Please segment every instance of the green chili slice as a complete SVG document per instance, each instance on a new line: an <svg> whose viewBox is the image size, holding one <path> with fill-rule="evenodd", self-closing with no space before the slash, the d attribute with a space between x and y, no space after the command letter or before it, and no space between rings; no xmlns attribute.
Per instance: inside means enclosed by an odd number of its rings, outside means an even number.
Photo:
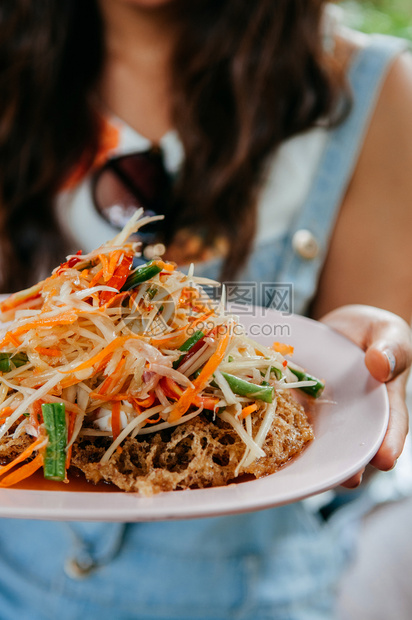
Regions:
<svg viewBox="0 0 412 620"><path fill-rule="evenodd" d="M28 362L28 358L26 354L21 352L16 354L10 353L0 353L0 371L6 373L11 371L13 367L18 367L22 366Z"/></svg>
<svg viewBox="0 0 412 620"><path fill-rule="evenodd" d="M198 330L179 347L179 350L182 351L186 352L190 350L199 340L205 336L204 332L200 330Z"/></svg>
<svg viewBox="0 0 412 620"><path fill-rule="evenodd" d="M65 407L64 403L47 403L42 405L42 409L44 424L48 438L48 443L45 450L44 463L44 478L51 480L64 480L66 475L66 470L65 465L66 461L67 431Z"/></svg>
<svg viewBox="0 0 412 620"><path fill-rule="evenodd" d="M176 369L180 364L184 358L187 352L189 352L191 348L201 340L206 335L200 330L198 330L182 344L179 348L180 352L181 351L185 353L179 357L173 364L173 368Z"/></svg>
<svg viewBox="0 0 412 620"><path fill-rule="evenodd" d="M138 285L150 279L159 273L163 268L155 261L150 261L136 268L128 277L124 285L121 290L122 292L127 291L134 288Z"/></svg>

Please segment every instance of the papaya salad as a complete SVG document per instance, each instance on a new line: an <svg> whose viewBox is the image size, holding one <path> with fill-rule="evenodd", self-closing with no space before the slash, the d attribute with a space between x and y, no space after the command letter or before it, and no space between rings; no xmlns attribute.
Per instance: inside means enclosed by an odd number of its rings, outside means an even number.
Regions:
<svg viewBox="0 0 412 620"><path fill-rule="evenodd" d="M82 471L89 482L109 481L124 490L149 494L160 491L222 485L245 473L259 476L273 472L301 450L314 436L303 407L290 395L297 388L316 398L323 391L324 384L284 357L291 354L293 348L276 342L271 349L249 338L235 316L225 310L224 294L218 304L207 297L203 287L212 282L195 276L191 267L185 275L173 263L159 259L136 265L139 245L131 236L150 220L137 213L118 235L92 253L71 255L45 280L28 289L11 295L0 304L1 320L8 323L0 338L0 487L13 486L42 468L46 479L69 482L71 471Z"/></svg>

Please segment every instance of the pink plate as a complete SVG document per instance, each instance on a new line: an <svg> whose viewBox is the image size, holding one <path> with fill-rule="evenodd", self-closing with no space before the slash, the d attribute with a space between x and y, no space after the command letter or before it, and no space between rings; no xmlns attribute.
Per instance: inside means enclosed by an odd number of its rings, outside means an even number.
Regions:
<svg viewBox="0 0 412 620"><path fill-rule="evenodd" d="M383 439L388 424L389 410L386 388L371 377L364 364L364 353L347 339L320 323L298 316L283 316L277 312L253 308L238 316L253 339L269 345L276 340L293 344L295 348L294 360L314 375L326 380L327 387L322 399L330 401L313 405L315 438L302 454L275 474L256 480L215 488L164 493L147 498L121 492L68 492L66 485L61 485L62 491L0 489L0 517L28 518L58 520L86 520L131 522L182 519L232 514L263 509L296 501L335 487L362 468L376 453Z"/></svg>

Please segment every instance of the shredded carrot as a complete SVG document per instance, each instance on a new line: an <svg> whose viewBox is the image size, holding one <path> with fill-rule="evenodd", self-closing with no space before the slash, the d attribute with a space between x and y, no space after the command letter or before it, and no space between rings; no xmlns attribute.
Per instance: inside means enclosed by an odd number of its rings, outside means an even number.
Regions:
<svg viewBox="0 0 412 620"><path fill-rule="evenodd" d="M59 289L55 286L53 282L49 282L47 286L45 286L43 292L43 296L45 300L42 309L42 311L49 310L51 306L51 302L53 298L57 293Z"/></svg>
<svg viewBox="0 0 412 620"><path fill-rule="evenodd" d="M243 408L241 412L240 418L244 419L250 415L252 413L258 409L257 404L253 404Z"/></svg>
<svg viewBox="0 0 412 620"><path fill-rule="evenodd" d="M12 333L10 333L9 336L10 343L14 345L17 349L19 347L21 343L19 339Z"/></svg>
<svg viewBox="0 0 412 620"><path fill-rule="evenodd" d="M112 406L111 423L113 439L115 440L121 432L121 422L120 418L121 406L121 401L113 401Z"/></svg>
<svg viewBox="0 0 412 620"><path fill-rule="evenodd" d="M103 270L103 278L104 282L107 282L110 278L112 274L110 273L109 268L109 263L108 259L105 254L99 254L98 257L101 262Z"/></svg>
<svg viewBox="0 0 412 620"><path fill-rule="evenodd" d="M213 374L224 358L230 339L230 330L227 330L227 332L219 342L216 350L206 363L199 375L193 382L193 387L186 388L182 395L173 408L168 418L169 423L175 422L180 419L189 408L193 401L200 391L204 389L210 380Z"/></svg>
<svg viewBox="0 0 412 620"><path fill-rule="evenodd" d="M118 261L120 257L123 253L123 250L117 250L113 252L112 252L109 259L109 272L113 275L114 272L117 266Z"/></svg>
<svg viewBox="0 0 412 620"><path fill-rule="evenodd" d="M126 360L124 357L122 357L116 367L113 373L108 377L105 380L98 391L94 391L89 394L89 397L101 399L102 396L106 396L109 392L112 387L118 383L120 390L121 385L119 383L121 376L121 372L125 364Z"/></svg>
<svg viewBox="0 0 412 620"><path fill-rule="evenodd" d="M29 409L30 413L30 417L29 420L31 425L36 429L38 429L39 425L43 422L42 411L41 407L44 401L40 399L33 402Z"/></svg>
<svg viewBox="0 0 412 620"><path fill-rule="evenodd" d="M13 485L32 475L33 473L43 465L43 456L39 453L33 460L26 464L22 466L17 470L13 472L4 478L0 483L0 487L8 487Z"/></svg>
<svg viewBox="0 0 412 620"><path fill-rule="evenodd" d="M63 379L60 383L60 385L62 389L66 388L81 382L79 379L73 376L74 377L70 377Z"/></svg>
<svg viewBox="0 0 412 620"><path fill-rule="evenodd" d="M14 293L8 297L2 302L0 304L0 312L5 313L21 305L26 303L30 300L40 297L40 294L44 281L42 281L27 289Z"/></svg>
<svg viewBox="0 0 412 620"><path fill-rule="evenodd" d="M74 373L84 369L89 368L93 366L97 363L101 361L115 350L120 347L124 345L126 341L133 339L139 339L139 336L135 334L129 334L129 335L117 337L110 343L101 351L78 366L71 370L67 371L59 371L65 374Z"/></svg>
<svg viewBox="0 0 412 620"><path fill-rule="evenodd" d="M116 294L110 299L105 303L98 308L96 309L96 313L98 312L102 313L106 309L111 307L116 304L120 306L122 301L128 296L130 295L130 291L128 291Z"/></svg>
<svg viewBox="0 0 412 620"><path fill-rule="evenodd" d="M139 399L133 398L133 399L139 407L140 408L147 408L151 407L154 402L155 398L154 394L150 394L146 399Z"/></svg>
<svg viewBox="0 0 412 620"><path fill-rule="evenodd" d="M110 278L107 282L107 286L109 286L120 291L126 281L130 271L132 265L133 259L132 255L125 255L121 263L112 273ZM104 304L111 300L116 294L116 293L108 291L102 291L100 295L100 300L101 304ZM119 256L116 256L116 262ZM122 253L120 250L117 254Z"/></svg>
<svg viewBox="0 0 412 620"><path fill-rule="evenodd" d="M192 330L201 325L210 317L215 315L215 312L212 310L208 310L202 315L201 316L194 319L190 322L190 329ZM190 321L190 316L189 319Z"/></svg>
<svg viewBox="0 0 412 620"><path fill-rule="evenodd" d="M187 340L186 329L182 328L178 330L169 335L157 338L151 340L150 343L158 347L163 347L178 348Z"/></svg>
<svg viewBox="0 0 412 620"><path fill-rule="evenodd" d="M190 287L186 287L182 289L181 294L179 301L179 307L187 309L189 308L193 311L198 312L210 313L210 307L202 303L201 297L199 291Z"/></svg>
<svg viewBox="0 0 412 620"><path fill-rule="evenodd" d="M0 476L1 476L11 469L16 465L24 461L29 458L35 449L43 442L45 438L44 436L40 436L40 437L27 447L21 454L8 464L4 466L0 467Z"/></svg>
<svg viewBox="0 0 412 620"><path fill-rule="evenodd" d="M122 393L110 394L108 396L108 400L112 401L117 400L121 401L122 400L128 401L130 397L130 395L129 394L125 392L120 392Z"/></svg>
<svg viewBox="0 0 412 620"><path fill-rule="evenodd" d="M94 366L94 370L95 374L96 374L104 370L110 360L112 356L112 352L110 352L104 357Z"/></svg>
<svg viewBox="0 0 412 620"><path fill-rule="evenodd" d="M104 394L108 392L109 388L110 388L117 383L120 383L122 371L127 359L123 356L120 360L111 376L106 379L99 391L100 394Z"/></svg>
<svg viewBox="0 0 412 620"><path fill-rule="evenodd" d="M162 419L159 413L158 416L158 417L154 419L148 418L144 421L146 422L144 423L153 424L160 422Z"/></svg>
<svg viewBox="0 0 412 620"><path fill-rule="evenodd" d="M197 406L198 407L203 406L205 410L206 409L210 410L214 410L220 399L216 397L205 396L201 396L197 395L193 401L193 404Z"/></svg>
<svg viewBox="0 0 412 620"><path fill-rule="evenodd" d="M195 318L190 324L189 326L182 327L174 332L163 337L153 338L150 343L158 347L163 347L178 348L186 341L188 337L187 333L189 329L193 333L198 326L202 326L208 318L214 314L214 310L210 310L199 317Z"/></svg>
<svg viewBox="0 0 412 620"><path fill-rule="evenodd" d="M159 383L166 397L175 400L175 401L179 399L183 392L183 388L180 387L174 380L169 377L162 377Z"/></svg>
<svg viewBox="0 0 412 620"><path fill-rule="evenodd" d="M98 271L92 279L89 284L89 288L93 288L99 281L103 274L103 269L102 269Z"/></svg>
<svg viewBox="0 0 412 620"><path fill-rule="evenodd" d="M40 355L44 355L54 357L60 357L62 354L60 350L58 349L49 348L45 348L38 346L39 347L35 347L35 349Z"/></svg>
<svg viewBox="0 0 412 620"><path fill-rule="evenodd" d="M77 320L78 316L77 312L74 310L70 310L48 318L40 318L22 325L11 332L7 332L4 338L0 343L0 348L10 343L13 337L18 336L31 330L32 329L52 326L57 325L65 325L73 323Z"/></svg>
<svg viewBox="0 0 412 620"><path fill-rule="evenodd" d="M176 267L174 264L170 263L165 263L165 262L161 260L157 260L155 264L162 268L161 269L165 271L172 272L174 271Z"/></svg>
<svg viewBox="0 0 412 620"><path fill-rule="evenodd" d="M108 301L101 305L95 307L91 306L87 311L88 314L104 314L107 309L112 307L116 305L118 306L118 311L121 312L122 310L121 305L121 301L130 295L130 291L126 291L121 293L117 293L106 291L108 296L111 296ZM100 294L100 302L104 291L103 290ZM90 297L97 298L95 294L91 294Z"/></svg>
<svg viewBox="0 0 412 620"><path fill-rule="evenodd" d="M277 352L283 355L292 355L294 351L294 347L285 343L275 342L274 342L272 346L273 349Z"/></svg>
<svg viewBox="0 0 412 620"><path fill-rule="evenodd" d="M0 418L1 420L6 418L10 416L13 412L14 410L10 407L4 407L0 412Z"/></svg>
<svg viewBox="0 0 412 620"><path fill-rule="evenodd" d="M226 333L220 341L217 348L215 352L208 361L205 365L198 377L193 382L196 388L200 391L205 388L214 372L218 367L222 361L226 353L226 351L230 341L230 330L227 330Z"/></svg>

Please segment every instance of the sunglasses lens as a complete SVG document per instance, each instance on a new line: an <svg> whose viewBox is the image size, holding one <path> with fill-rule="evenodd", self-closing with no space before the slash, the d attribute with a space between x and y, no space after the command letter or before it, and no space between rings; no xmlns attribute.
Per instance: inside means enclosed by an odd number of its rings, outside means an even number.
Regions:
<svg viewBox="0 0 412 620"><path fill-rule="evenodd" d="M171 182L168 175L163 166L161 154L156 151L143 152L111 160L101 169L95 178L94 189L93 187L95 205L100 214L116 228L122 228L138 208L143 208L145 216L160 215L166 215L170 204ZM163 226L161 221L145 226L144 236L149 238L160 232Z"/></svg>

